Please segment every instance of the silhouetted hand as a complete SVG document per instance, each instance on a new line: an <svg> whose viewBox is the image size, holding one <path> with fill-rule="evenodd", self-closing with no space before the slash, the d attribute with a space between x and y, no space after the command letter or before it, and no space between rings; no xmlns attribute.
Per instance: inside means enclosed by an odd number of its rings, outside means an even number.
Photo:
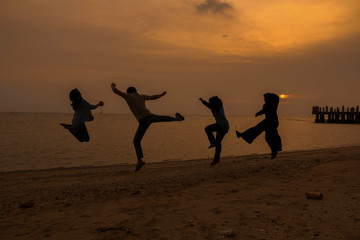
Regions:
<svg viewBox="0 0 360 240"><path fill-rule="evenodd" d="M255 115L255 117L257 117L261 115L258 111Z"/></svg>
<svg viewBox="0 0 360 240"><path fill-rule="evenodd" d="M111 87L113 90L116 86L116 84L114 83L113 84L112 82Z"/></svg>
<svg viewBox="0 0 360 240"><path fill-rule="evenodd" d="M104 106L104 102L103 101L99 101L99 105L98 103L99 106Z"/></svg>
<svg viewBox="0 0 360 240"><path fill-rule="evenodd" d="M165 91L161 94L162 96L166 95L167 92Z"/></svg>
<svg viewBox="0 0 360 240"><path fill-rule="evenodd" d="M201 101L203 101L203 99L201 98L198 99Z"/></svg>

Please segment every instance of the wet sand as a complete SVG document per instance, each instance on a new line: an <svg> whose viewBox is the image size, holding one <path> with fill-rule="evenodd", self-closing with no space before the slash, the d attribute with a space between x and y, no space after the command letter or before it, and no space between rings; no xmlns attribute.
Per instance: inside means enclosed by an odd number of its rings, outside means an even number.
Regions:
<svg viewBox="0 0 360 240"><path fill-rule="evenodd" d="M335 239L360 240L360 146L318 150L280 153L277 159L271 161L268 155L257 155L223 158L219 164L214 167L209 166L211 159L181 162L147 163L139 173L134 172L134 165L121 165L117 166L43 170L0 173L0 239L67 239L92 239L96 240L141 239L240 239L244 240L279 239ZM323 193L324 198L320 200L307 199L304 193L309 191Z"/></svg>

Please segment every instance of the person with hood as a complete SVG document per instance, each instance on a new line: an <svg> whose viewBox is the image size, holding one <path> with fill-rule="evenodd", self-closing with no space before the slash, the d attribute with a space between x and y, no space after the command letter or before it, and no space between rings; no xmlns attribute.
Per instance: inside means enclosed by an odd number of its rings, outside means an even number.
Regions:
<svg viewBox="0 0 360 240"><path fill-rule="evenodd" d="M265 114L265 119L255 126L241 133L236 130L236 136L239 138L243 138L247 143L251 144L261 133L265 131L265 139L269 146L271 150L271 159L274 159L279 151L282 151L282 146L281 139L278 133L277 129L279 125L277 110L279 102L279 96L275 94L271 93L264 94L264 99L265 103L260 111L255 114L255 117Z"/></svg>

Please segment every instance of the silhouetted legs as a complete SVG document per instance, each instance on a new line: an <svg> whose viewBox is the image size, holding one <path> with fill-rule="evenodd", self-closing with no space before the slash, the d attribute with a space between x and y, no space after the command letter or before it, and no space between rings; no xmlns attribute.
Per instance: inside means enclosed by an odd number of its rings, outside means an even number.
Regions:
<svg viewBox="0 0 360 240"><path fill-rule="evenodd" d="M77 133L74 134L77 139L81 142L88 142L90 139L87 129L85 125L86 124L83 124L79 126L78 129Z"/></svg>
<svg viewBox="0 0 360 240"><path fill-rule="evenodd" d="M276 156L278 151L282 151L282 146L281 139L276 128L270 128L266 130L265 131L265 139L269 146L270 146L271 152L271 157L273 160Z"/></svg>
<svg viewBox="0 0 360 240"><path fill-rule="evenodd" d="M282 150L282 146L281 139L279 135L277 129L277 125L279 124L269 124L266 119L257 124L255 127L250 128L244 132L242 133L237 132L237 136L243 138L247 143L251 144L261 133L265 131L265 139L269 146L271 150L271 157L272 159L276 157L277 153L277 152Z"/></svg>
<svg viewBox="0 0 360 240"><path fill-rule="evenodd" d="M69 130L72 135L80 142L88 142L90 139L86 126L84 123L78 126L79 127L74 127L70 124L65 124L61 123L60 125Z"/></svg>
<svg viewBox="0 0 360 240"><path fill-rule="evenodd" d="M210 164L213 165L214 165L218 163L220 159L220 156L222 147L221 143L223 139L227 132L218 124L216 123L211 125L210 125L205 128L205 131L208 137L210 144L209 148L216 147L215 152L214 158L212 163ZM216 132L216 139L214 136L213 132Z"/></svg>
<svg viewBox="0 0 360 240"><path fill-rule="evenodd" d="M139 125L137 130L133 141L138 161L137 166L135 171L137 171L146 163L142 161L143 155L143 153L141 145L141 141L147 130L152 123L161 122L181 121L184 120L183 118L180 114L176 114L176 117L155 115L153 114L144 118L139 121Z"/></svg>
<svg viewBox="0 0 360 240"><path fill-rule="evenodd" d="M244 132L240 135L247 143L251 144L261 133L265 131L267 127L266 124L265 120L262 121L254 127L250 128Z"/></svg>

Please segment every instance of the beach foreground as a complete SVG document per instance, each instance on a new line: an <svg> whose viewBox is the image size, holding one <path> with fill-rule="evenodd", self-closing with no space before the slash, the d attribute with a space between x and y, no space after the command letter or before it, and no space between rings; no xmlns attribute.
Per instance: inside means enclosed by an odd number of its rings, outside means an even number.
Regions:
<svg viewBox="0 0 360 240"><path fill-rule="evenodd" d="M179 162L147 163L140 172L134 173L134 165L44 170L0 173L0 225L1 239L98 239L102 240L133 239L240 239L248 240L275 239L341 239L360 240L360 146L309 151L280 153L276 160L270 160L268 155L258 155L223 158L219 164L214 167L209 166L211 159ZM325 197L321 200L314 200L305 198L305 192L321 192Z"/></svg>

